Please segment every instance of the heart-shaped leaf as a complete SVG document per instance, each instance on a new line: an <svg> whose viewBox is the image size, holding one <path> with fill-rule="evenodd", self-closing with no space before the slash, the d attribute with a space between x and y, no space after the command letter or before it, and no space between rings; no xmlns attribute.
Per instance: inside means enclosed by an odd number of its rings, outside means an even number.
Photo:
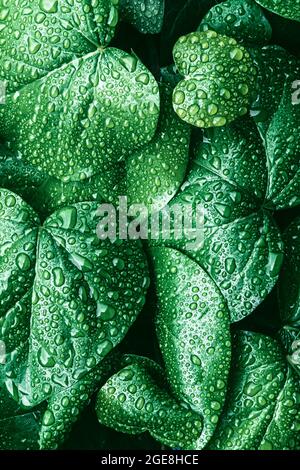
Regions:
<svg viewBox="0 0 300 470"><path fill-rule="evenodd" d="M0 281L0 338L6 346L6 363L0 368L3 381L14 399L26 407L32 407L62 392L63 397L66 390L74 385L76 393L85 397L84 388L89 389L90 380L81 383L76 392L76 384L98 365L101 361L122 339L143 306L148 285L147 264L142 248L138 242L99 240L96 235L96 228L99 220L96 203L81 203L61 209L53 214L41 225L35 213L21 198L7 190L0 190Z"/></svg>
<svg viewBox="0 0 300 470"><path fill-rule="evenodd" d="M7 81L7 91L4 105L0 108L0 132L16 151L21 152L24 162L33 164L48 174L64 181L87 179L100 172L109 174L117 163L133 149L150 140L155 133L159 112L159 92L154 78L136 56L114 48L106 48L118 19L117 0L102 0L96 3L76 2L76 6L71 6L67 0L33 0L27 6L18 0L13 0L3 12L0 39L3 48L0 63L0 79Z"/></svg>
<svg viewBox="0 0 300 470"><path fill-rule="evenodd" d="M174 218L169 235L165 240L163 231L152 237L151 244L160 244L179 249L196 261L210 276L222 293L228 304L232 321L238 321L252 312L264 299L274 286L279 274L283 256L283 248L279 231L270 210L264 208L264 202L267 189L267 171L263 143L252 120L244 119L223 128L213 129L206 131L203 143L198 144L195 161L181 191L170 203L170 211L188 215L192 208L193 215L190 222L187 218L188 227L177 226ZM193 231L187 231L192 222L196 226ZM182 233L178 237L176 232L180 227Z"/></svg>

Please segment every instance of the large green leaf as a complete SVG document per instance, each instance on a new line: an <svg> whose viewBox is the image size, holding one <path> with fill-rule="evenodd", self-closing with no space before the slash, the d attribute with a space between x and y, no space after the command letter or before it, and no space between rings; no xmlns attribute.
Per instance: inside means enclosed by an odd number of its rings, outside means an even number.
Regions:
<svg viewBox="0 0 300 470"><path fill-rule="evenodd" d="M192 410L196 412L202 417L204 426L200 437L195 445L196 450L204 447L213 434L223 407L226 395L227 379L230 367L231 349L231 342L229 314L224 298L214 283L205 271L185 255L175 250L161 247L152 250L159 307L159 311L157 319L157 333L167 372L168 379L174 395L181 402L187 403Z"/></svg>
<svg viewBox="0 0 300 470"><path fill-rule="evenodd" d="M186 78L175 87L173 98L174 108L180 118L191 124L202 128L223 126L246 114L255 88L256 78L257 73L252 60L248 51L233 38L218 34L214 31L192 33L179 39L176 44L173 51L174 59L179 71Z"/></svg>
<svg viewBox="0 0 300 470"><path fill-rule="evenodd" d="M172 103L172 89L165 85L161 85L161 90L162 98L160 118L156 134L152 141L140 149L135 151L127 160L127 193L131 203L140 204L144 204L153 211L161 209L172 199L183 182L188 162L189 155L190 127L179 119L173 110Z"/></svg>
<svg viewBox="0 0 300 470"><path fill-rule="evenodd" d="M138 434L148 431L154 438L171 447L190 448L201 432L202 426L201 418L194 412L178 404L167 389L162 369L154 361L144 358L132 356L128 358L129 364L110 378L100 390L97 398L96 411L100 423L113 428L118 431L133 434Z"/></svg>
<svg viewBox="0 0 300 470"><path fill-rule="evenodd" d="M210 30L214 30L217 32L234 38L238 41L247 45L262 45L266 43L271 39L272 33L272 29L269 22L265 16L261 8L251 0L228 0L211 8L200 24L199 30L203 31Z"/></svg>
<svg viewBox="0 0 300 470"><path fill-rule="evenodd" d="M155 34L160 32L163 24L165 0L120 0L120 17L137 28L141 33Z"/></svg>
<svg viewBox="0 0 300 470"><path fill-rule="evenodd" d="M210 276L222 293L228 304L232 321L238 321L252 312L264 299L274 286L278 277L283 257L283 248L279 231L270 211L264 208L264 201L267 188L267 171L263 143L253 122L249 119L244 119L224 128L212 129L205 132L204 141L198 146L194 163L182 189L170 204L170 210L179 207L183 215L193 208L195 222L198 213L197 232L186 233L176 239L176 230L180 227L171 224L170 236L165 238L162 229L159 234L160 240L151 240L151 244L163 244L170 247L178 248L195 260Z"/></svg>
<svg viewBox="0 0 300 470"><path fill-rule="evenodd" d="M229 390L225 407L215 434L208 447L215 450L250 450L265 449L284 450L297 448L299 444L300 408L299 393L299 381L291 368L288 367L280 347L276 340L256 333L240 332L235 338L233 354L233 361L229 383Z"/></svg>
<svg viewBox="0 0 300 470"><path fill-rule="evenodd" d="M142 308L148 284L147 263L140 244L135 242L99 240L96 235L96 227L99 220L96 203L81 203L61 209L53 214L41 225L33 210L16 195L6 190L0 190L0 197L0 280L0 338L6 345L7 360L1 372L4 381L14 398L26 407L32 407L51 397L68 389L96 367L100 362L122 339Z"/></svg>
<svg viewBox="0 0 300 470"><path fill-rule="evenodd" d="M259 4L265 8L281 16L294 20L300 21L300 0L254 0Z"/></svg>
<svg viewBox="0 0 300 470"><path fill-rule="evenodd" d="M0 132L16 151L21 152L24 162L34 164L50 175L65 181L87 179L100 172L110 174L116 163L133 149L150 140L155 132L159 111L159 94L157 85L151 74L136 56L107 46L117 23L118 13L117 6L118 0L101 0L95 3L89 1L77 2L71 6L68 0L32 0L25 5L22 0L13 0L2 9L0 39L2 50L0 65L0 79L8 81L5 103L0 110Z"/></svg>

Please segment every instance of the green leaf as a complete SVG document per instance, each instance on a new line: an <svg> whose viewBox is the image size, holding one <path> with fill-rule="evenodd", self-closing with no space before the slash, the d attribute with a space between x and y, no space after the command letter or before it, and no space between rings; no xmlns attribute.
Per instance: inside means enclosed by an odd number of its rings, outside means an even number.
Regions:
<svg viewBox="0 0 300 470"><path fill-rule="evenodd" d="M97 214L97 204L88 202L65 207L56 212L41 225L33 210L15 194L2 189L0 193L0 328L0 339L6 344L7 362L4 367L4 383L14 398L25 407L32 407L76 384L99 364L104 357L121 341L143 306L148 285L147 264L141 245L137 242L99 240L96 235L96 229L99 218Z"/></svg>
<svg viewBox="0 0 300 470"><path fill-rule="evenodd" d="M147 431L156 439L168 446L175 447L190 448L194 440L199 436L202 427L201 418L195 413L178 404L166 387L163 371L156 363L148 359L131 356L129 365L120 370L117 374L113 375L100 390L97 397L96 410L100 423L113 428L118 431L133 434L140 434Z"/></svg>
<svg viewBox="0 0 300 470"><path fill-rule="evenodd" d="M251 0L228 0L211 8L200 24L199 31L213 30L217 32L234 38L238 41L247 45L263 45L271 39L272 33L272 29L269 22L265 16L261 8Z"/></svg>
<svg viewBox="0 0 300 470"><path fill-rule="evenodd" d="M247 113L253 91L255 87L257 73L249 53L243 46L238 44L235 39L218 34L214 30L204 32L196 32L180 38L173 49L174 60L178 68L179 73L185 76L184 80L179 83L174 90L173 101L174 108L180 118L193 125L206 128L223 126L242 116Z"/></svg>
<svg viewBox="0 0 300 470"><path fill-rule="evenodd" d="M292 369L287 367L282 351L277 341L261 334L246 332L239 332L235 339L233 354L233 361L229 383L229 390L225 407L215 434L208 447L211 450L265 450L269 449L280 450L295 449L299 440L300 406L299 397L299 382Z"/></svg>
<svg viewBox="0 0 300 470"><path fill-rule="evenodd" d="M162 98L160 118L156 134L150 143L133 153L127 160L127 194L132 204L144 204L153 211L159 210L167 204L174 196L184 180L189 157L190 127L179 119L173 110L172 103L172 89L165 85L161 85L161 90Z"/></svg>
<svg viewBox="0 0 300 470"><path fill-rule="evenodd" d="M152 251L159 308L157 319L157 333L166 368L168 380L174 395L180 402L184 402L203 419L203 431L195 446L196 450L203 448L214 433L225 400L227 381L230 366L231 350L231 342L229 314L224 298L219 290L206 272L185 255L175 250L167 248L154 248Z"/></svg>
<svg viewBox="0 0 300 470"><path fill-rule="evenodd" d="M229 126L209 130L205 132L204 141L198 146L194 163L182 189L169 205L175 214L179 207L181 214L188 214L192 206L194 229L189 232L186 227L178 238L176 233L177 227L174 218L169 236L164 238L163 229L152 237L151 244L159 244L179 249L196 261L209 275L220 290L227 302L233 322L240 320L251 313L265 298L277 281L283 258L283 248L280 234L271 212L263 206L267 187L267 173L263 145L255 125L250 119L242 119Z"/></svg>
<svg viewBox="0 0 300 470"><path fill-rule="evenodd" d="M263 7L279 15L293 20L300 21L300 0L254 0Z"/></svg>
<svg viewBox="0 0 300 470"><path fill-rule="evenodd" d="M13 0L3 13L4 19L0 34L0 43L3 47L0 63L0 79L8 82L5 103L0 110L0 131L4 139L10 142L14 150L21 153L25 163L33 164L46 173L64 181L76 181L89 178L98 173L111 173L116 164L135 148L150 140L155 133L159 112L159 91L154 78L136 56L107 46L117 22L117 0L101 0L93 6L81 2L71 7L67 0L31 2L31 8L21 7L19 0Z"/></svg>
<svg viewBox="0 0 300 470"><path fill-rule="evenodd" d="M156 34L160 32L162 28L164 16L165 0L120 0L120 15L121 19L131 24L137 28L141 32L147 34Z"/></svg>
<svg viewBox="0 0 300 470"><path fill-rule="evenodd" d="M272 119L266 135L266 151L268 160L269 174L269 183L267 197L278 209L293 207L300 204L300 133L298 132L300 119L300 100L294 98L295 91L293 87L294 81L287 80L286 82L281 101L277 110Z"/></svg>

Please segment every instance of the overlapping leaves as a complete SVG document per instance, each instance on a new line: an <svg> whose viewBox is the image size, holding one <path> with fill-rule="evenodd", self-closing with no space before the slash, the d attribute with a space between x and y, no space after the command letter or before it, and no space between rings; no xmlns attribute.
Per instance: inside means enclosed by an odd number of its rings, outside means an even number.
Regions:
<svg viewBox="0 0 300 470"><path fill-rule="evenodd" d="M185 175L189 157L190 128L187 124L180 120L173 110L172 105L172 88L164 83L161 86L161 112L156 134L150 143L132 153L128 158L126 168L127 193L131 204L144 204L153 212L161 209L173 198L183 182Z"/></svg>

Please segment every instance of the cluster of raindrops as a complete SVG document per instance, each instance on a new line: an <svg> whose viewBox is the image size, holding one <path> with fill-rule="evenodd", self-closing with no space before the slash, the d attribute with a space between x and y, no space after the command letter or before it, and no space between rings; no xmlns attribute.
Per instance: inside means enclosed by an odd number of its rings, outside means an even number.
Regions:
<svg viewBox="0 0 300 470"><path fill-rule="evenodd" d="M190 33L186 36L182 36L177 42L174 48L173 54L179 73L186 77L175 88L173 98L174 109L181 119L191 124L202 128L223 126L230 123L238 117L246 114L248 109L255 85L257 72L249 53L242 45L238 44L236 40L209 30L210 31Z"/></svg>
<svg viewBox="0 0 300 470"><path fill-rule="evenodd" d="M166 446L185 449L292 449L299 446L300 413L299 384L299 218L284 233L285 249L272 212L300 204L299 137L290 129L298 129L300 107L291 101L291 91L300 71L299 63L278 46L260 47L269 41L272 31L260 5L286 17L300 20L299 1L267 0L228 0L211 8L196 32L180 37L174 47L174 65L162 70L160 86L136 55L109 46L120 18L144 33L154 34L162 30L165 0L0 0L0 80L8 83L5 101L0 107L0 135L6 143L0 146L0 201L0 340L5 346L5 363L0 362L0 448L58 448L97 390L96 413L101 424L134 435L146 432ZM166 206L201 213L201 235L194 226L178 240L174 217L171 221L171 236L146 243L148 258L141 241L100 239L96 234L99 221L98 202L117 202L119 194L126 194L130 203L143 203L154 212ZM118 347L143 308L150 283L148 257L151 265L155 302L155 326L163 367L150 359L131 355L124 356ZM240 332L233 334L230 324L246 317L269 295L281 273L279 291L282 328L276 339L257 333ZM202 128L191 135L191 125Z"/></svg>
<svg viewBox="0 0 300 470"><path fill-rule="evenodd" d="M203 220L201 239L197 242L197 234L191 241L196 242L188 246L185 239L177 239L174 223L169 240L150 241L154 244L163 244L181 249L199 263L210 275L222 292L230 309L232 321L238 321L252 312L273 288L278 278L283 259L283 246L280 234L271 213L264 205L268 182L265 156L261 139L253 124L244 120L222 129L207 130L204 140L195 150L196 158L181 191L170 203L170 208L180 206L185 213L185 207L201 208Z"/></svg>
<svg viewBox="0 0 300 470"><path fill-rule="evenodd" d="M275 114L274 114L266 135L266 151L269 169L269 184L268 188L267 199L273 203L276 208L290 208L299 205L300 201L300 172L299 168L300 140L298 133L291 132L291 129L296 129L300 121L300 106L293 103L291 96L292 84L296 80L288 79L286 83L280 104ZM295 71L294 79L299 75ZM300 73L300 65L298 71Z"/></svg>

